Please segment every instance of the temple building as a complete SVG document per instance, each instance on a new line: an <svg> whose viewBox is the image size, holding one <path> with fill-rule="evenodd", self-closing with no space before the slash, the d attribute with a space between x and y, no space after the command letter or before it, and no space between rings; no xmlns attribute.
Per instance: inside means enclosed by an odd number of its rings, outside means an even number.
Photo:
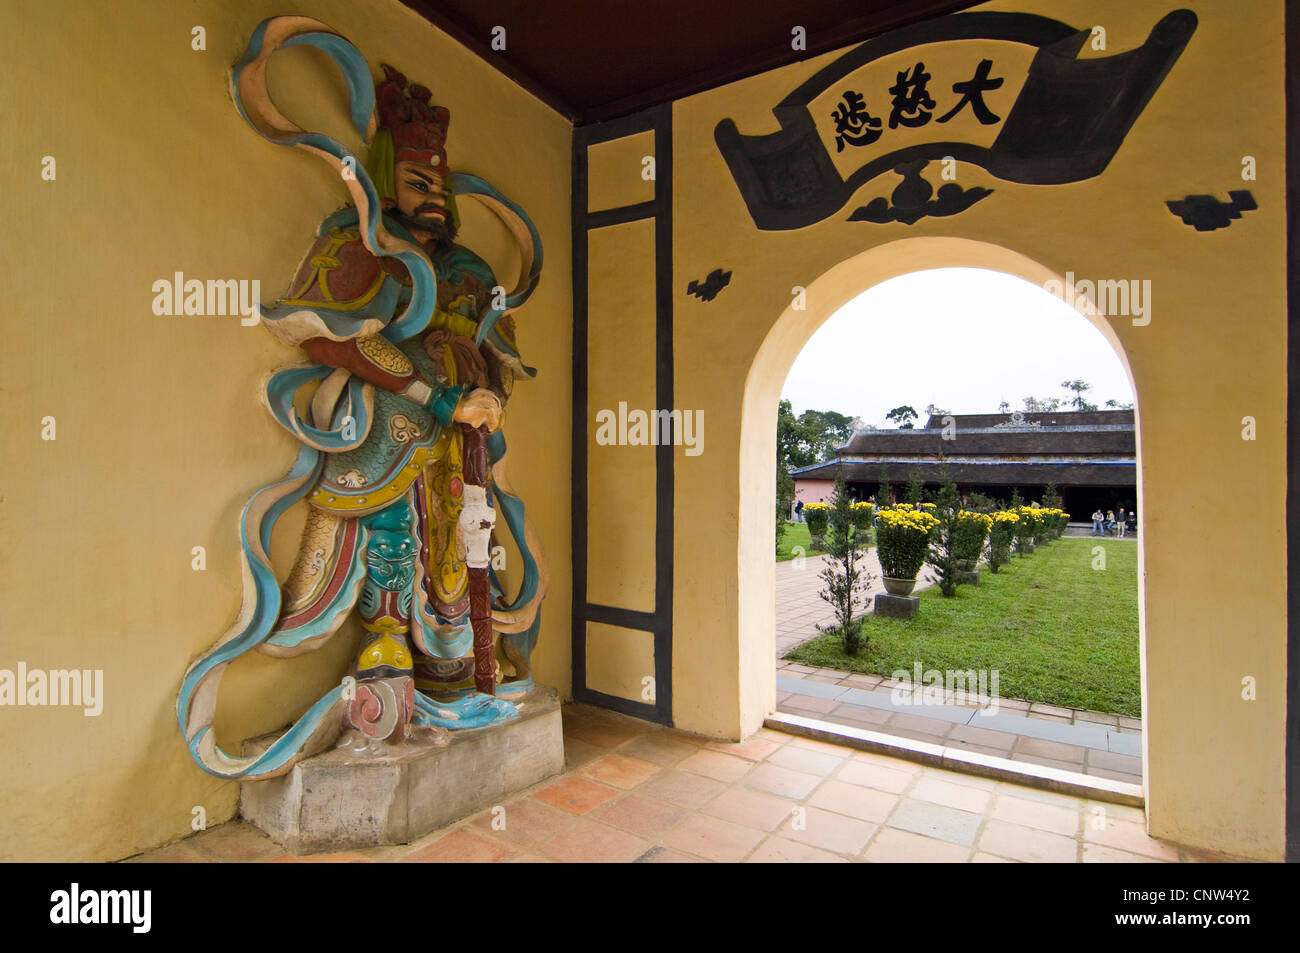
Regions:
<svg viewBox="0 0 1300 953"><path fill-rule="evenodd" d="M929 491L936 490L943 483L943 464L965 500L974 491L999 500L1009 500L1015 490L1025 501L1040 500L1047 486L1054 484L1073 520L1083 522L1094 509L1134 508L1137 470L1135 417L1133 410L1108 410L1005 414L931 415L923 429L861 430L835 451L837 459L793 470L798 501L829 501L837 469L842 467L855 500L875 496L881 482L888 480L895 500L902 498L910 481L919 476Z"/></svg>

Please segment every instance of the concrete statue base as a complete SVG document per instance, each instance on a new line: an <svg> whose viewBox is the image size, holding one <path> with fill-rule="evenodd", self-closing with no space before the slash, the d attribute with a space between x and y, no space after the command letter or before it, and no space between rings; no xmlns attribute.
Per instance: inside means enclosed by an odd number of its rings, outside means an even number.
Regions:
<svg viewBox="0 0 1300 953"><path fill-rule="evenodd" d="M914 596L902 596L885 593L877 593L874 599L874 613L879 616L894 618L912 618L918 610L919 604L919 598Z"/></svg>
<svg viewBox="0 0 1300 953"><path fill-rule="evenodd" d="M365 757L338 747L302 761L285 776L241 783L240 814L292 853L306 853L405 843L501 802L512 794L564 771L564 748L558 691L541 685L521 700L518 718L492 726L451 732L449 744L431 747L396 745L380 755ZM270 735L245 742L245 755L263 751L276 736Z"/></svg>

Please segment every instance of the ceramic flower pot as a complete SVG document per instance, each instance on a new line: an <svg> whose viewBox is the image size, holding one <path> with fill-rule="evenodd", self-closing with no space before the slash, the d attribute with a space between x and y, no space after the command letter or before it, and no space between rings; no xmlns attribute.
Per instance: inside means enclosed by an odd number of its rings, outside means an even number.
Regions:
<svg viewBox="0 0 1300 953"><path fill-rule="evenodd" d="M915 578L907 579L901 579L883 576L883 583L887 592L890 594L902 596L910 595L915 587L916 582Z"/></svg>

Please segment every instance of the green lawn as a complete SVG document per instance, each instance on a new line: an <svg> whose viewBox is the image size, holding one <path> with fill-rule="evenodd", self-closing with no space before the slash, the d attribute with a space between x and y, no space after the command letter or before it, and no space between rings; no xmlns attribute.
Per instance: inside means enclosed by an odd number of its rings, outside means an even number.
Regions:
<svg viewBox="0 0 1300 953"><path fill-rule="evenodd" d="M921 601L918 614L911 620L879 618L870 613L864 620L865 649L855 657L843 655L837 635L823 635L796 648L786 658L810 665L887 676L899 669L911 671L918 660L924 670L998 670L1000 696L1139 717L1140 713L1136 544L1111 541L1105 545L1106 570L1093 570L1092 548L1102 540L1062 538L1025 557L1016 556L995 575L982 564L980 585L959 587L954 598L944 599L936 585L918 594Z"/></svg>
<svg viewBox="0 0 1300 953"><path fill-rule="evenodd" d="M812 549L811 544L811 535L807 523L783 523L781 529L780 547L776 560L777 562L788 561L796 556L791 550L796 546L802 547L804 556L823 554L825 549ZM875 543L868 536L868 548Z"/></svg>
<svg viewBox="0 0 1300 953"><path fill-rule="evenodd" d="M798 546L802 548L802 555L816 555L825 551L820 549L815 550L811 548L811 537L807 523L786 523L782 524L778 531L781 533L778 553L776 558L776 562L787 561L795 557L792 548Z"/></svg>

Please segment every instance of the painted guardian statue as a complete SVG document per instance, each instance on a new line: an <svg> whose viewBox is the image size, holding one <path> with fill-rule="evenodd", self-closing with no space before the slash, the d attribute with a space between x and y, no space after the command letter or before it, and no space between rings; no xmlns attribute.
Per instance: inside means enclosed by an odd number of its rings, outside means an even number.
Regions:
<svg viewBox="0 0 1300 953"><path fill-rule="evenodd" d="M284 478L255 492L242 513L244 601L237 623L187 671L178 700L178 720L194 759L219 777L248 780L276 776L335 742L362 753L380 753L397 744L445 744L447 730L481 727L516 717L519 700L533 688L529 658L537 636L547 576L536 536L505 476L502 423L515 381L535 376L518 354L513 315L537 286L541 265L541 240L525 212L478 177L451 171L446 148L450 114L431 102L431 92L388 66L378 86L356 47L321 23L305 17L277 17L260 24L231 76L232 96L246 122L274 144L299 147L331 162L354 202L324 219L284 298L259 313L268 329L311 361L271 375L263 395L273 418L301 442L298 458ZM354 613L363 635L351 673L263 751L241 756L222 751L211 732L220 680L228 662L254 648L279 658L299 655L325 644ZM277 110L266 89L266 63L277 48L308 44L326 52L342 70L351 96L351 120L370 146L364 165L335 139L300 129ZM516 288L508 293L483 259L458 242L458 199L481 200L499 216L520 245L521 268ZM310 507L297 560L283 585L274 577L267 554L274 523L291 505L304 499ZM509 600L490 563L493 535L505 524L523 562L520 590ZM294 398L311 386L310 409L303 417ZM497 650L515 671L505 681Z"/></svg>

